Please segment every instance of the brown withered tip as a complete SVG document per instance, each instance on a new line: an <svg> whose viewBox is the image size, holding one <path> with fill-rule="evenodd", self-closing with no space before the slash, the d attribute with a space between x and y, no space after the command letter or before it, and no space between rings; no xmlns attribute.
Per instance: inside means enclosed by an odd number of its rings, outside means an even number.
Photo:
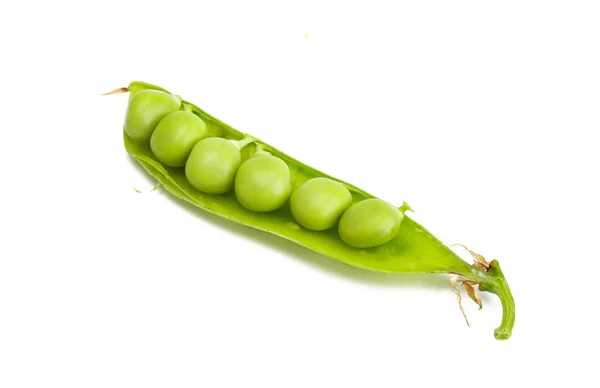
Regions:
<svg viewBox="0 0 600 388"><path fill-rule="evenodd" d="M102 95L104 96L109 95L125 93L129 91L127 87L123 87L119 88L109 92L101 94Z"/></svg>

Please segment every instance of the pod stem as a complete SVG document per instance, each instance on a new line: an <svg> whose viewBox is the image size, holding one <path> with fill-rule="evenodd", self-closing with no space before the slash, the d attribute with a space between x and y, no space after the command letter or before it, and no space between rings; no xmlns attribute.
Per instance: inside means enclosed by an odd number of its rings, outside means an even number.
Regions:
<svg viewBox="0 0 600 388"><path fill-rule="evenodd" d="M495 260L490 263L490 267L486 275L488 275L488 281L482 283L479 287L480 291L485 291L493 293L497 295L501 301L503 313L501 323L499 327L494 330L494 335L497 340L505 340L510 338L515 320L515 306L513 297L508 284L500 268L498 261Z"/></svg>
<svg viewBox="0 0 600 388"><path fill-rule="evenodd" d="M469 274L459 274L471 285L479 285L479 290L485 292L489 292L498 296L502 305L503 312L500 326L495 329L494 335L497 340L505 340L510 338L515 320L515 305L513 297L508 284L497 260L487 263L487 268L483 269L476 262L473 266L473 271Z"/></svg>
<svg viewBox="0 0 600 388"><path fill-rule="evenodd" d="M460 292L457 287L458 282L463 284L470 298L478 304L480 309L482 306L481 301L474 288L475 284L479 286L479 290L496 294L501 301L503 313L501 323L499 327L495 329L494 335L497 340L505 340L510 338L515 320L515 308L514 299L504 275L497 260L493 260L489 262L480 254L474 252L462 244L452 244L462 247L472 255L474 262L471 266L471 272L467 273L458 273L452 280L451 287L457 295L457 299L462 313L465 314L461 304Z"/></svg>

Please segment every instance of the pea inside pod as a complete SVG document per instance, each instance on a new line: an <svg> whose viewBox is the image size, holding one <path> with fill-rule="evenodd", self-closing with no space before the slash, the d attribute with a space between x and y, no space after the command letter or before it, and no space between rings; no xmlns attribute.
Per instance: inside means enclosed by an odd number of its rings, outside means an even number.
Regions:
<svg viewBox="0 0 600 388"><path fill-rule="evenodd" d="M400 211L388 203L378 198L370 198L355 204L348 209L342 216L339 225L339 234L341 239L347 244L356 248L369 248L378 246L386 243L396 236L400 228L403 215Z"/></svg>
<svg viewBox="0 0 600 388"><path fill-rule="evenodd" d="M206 124L199 117L188 111L177 111L169 114L160 121L152 134L150 143L152 151L161 162L172 167L180 167L184 166L193 146L204 137L206 133Z"/></svg>
<svg viewBox="0 0 600 388"><path fill-rule="evenodd" d="M233 186L236 173L241 164L241 156L239 145L229 140L217 137L212 137L201 140L194 146L188 159L185 168L185 173L188 180L194 187L203 192L211 194L222 194L231 190Z"/></svg>
<svg viewBox="0 0 600 388"><path fill-rule="evenodd" d="M352 196L348 189L342 184L329 178L318 177L307 181L292 194L290 201L290 208L293 216L299 224L308 229L316 231L321 231L329 229L335 226L343 213L352 204Z"/></svg>
<svg viewBox="0 0 600 388"><path fill-rule="evenodd" d="M146 89L135 94L131 99L127 108L124 128L127 134L133 139L140 141L147 141L158 124L168 114L179 110L181 106L181 99L177 96L156 90Z"/></svg>
<svg viewBox="0 0 600 388"><path fill-rule="evenodd" d="M266 153L261 153L252 157L243 163L238 170L235 179L234 185L236 196L241 205L250 210L258 212L268 212L278 209L283 206L290 196L292 189L290 178L290 172L286 163L281 159Z"/></svg>

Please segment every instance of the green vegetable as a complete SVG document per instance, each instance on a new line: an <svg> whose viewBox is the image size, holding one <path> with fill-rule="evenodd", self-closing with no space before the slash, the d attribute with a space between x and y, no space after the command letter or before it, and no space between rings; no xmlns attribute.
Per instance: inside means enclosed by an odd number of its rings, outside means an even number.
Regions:
<svg viewBox="0 0 600 388"><path fill-rule="evenodd" d="M235 175L241 163L241 154L238 146L231 141L217 137L212 137L203 140L197 143L192 150L185 167L185 173L188 180L194 187L203 192L211 194L222 194L230 191L233 187Z"/></svg>
<svg viewBox="0 0 600 388"><path fill-rule="evenodd" d="M278 158L269 154L258 153L260 154L253 156L242 164L238 170L235 179L234 187L237 198L241 205L250 210L261 212L269 212L281 208L288 199L291 194L292 190L290 179L290 171L285 162Z"/></svg>
<svg viewBox="0 0 600 388"><path fill-rule="evenodd" d="M352 203L352 196L347 188L341 183L331 179L318 177L309 180L295 190L291 197L290 203L290 207L293 217L299 224L308 229L316 231L321 231L329 229L335 226L338 222L342 214Z"/></svg>
<svg viewBox="0 0 600 388"><path fill-rule="evenodd" d="M144 89L134 95L131 95L131 99L127 109L125 121L125 132L133 139L144 141L149 139L152 133L160 121L168 114L179 110L181 106L181 99L177 96L150 89Z"/></svg>
<svg viewBox="0 0 600 388"><path fill-rule="evenodd" d="M152 151L159 161L169 166L176 167L180 167L184 166L192 149L206 134L206 125L199 117L188 111L177 111L169 114L161 120L152 134L150 143Z"/></svg>
<svg viewBox="0 0 600 388"><path fill-rule="evenodd" d="M371 198L357 203L352 206L343 214L339 224L339 234L342 240L349 245L358 248L369 248L378 246L388 242L397 235L401 225L404 214L383 200L375 198Z"/></svg>
<svg viewBox="0 0 600 388"><path fill-rule="evenodd" d="M457 284L462 284L473 301L481 303L475 288L498 295L503 305L502 321L494 333L497 340L510 338L515 318L514 302L508 285L497 261L487 262L482 256L471 252L476 261L471 265L464 261L423 227L404 213L411 208L405 203L397 209L359 188L323 173L296 160L266 143L237 131L185 100L178 109L190 111L206 124L207 136L228 140L202 140L195 145L185 167L171 167L161 162L153 152L148 140L152 131L161 119L174 110L178 97L172 95L163 88L142 82L133 82L126 88L117 89L114 93L130 91L130 99L124 134L125 149L135 159L172 194L200 208L233 221L280 236L329 257L366 270L391 273L445 273L454 275L451 286L458 293ZM348 202L342 189L314 178L324 178L340 185L350 193L353 206L346 209ZM338 226L327 229L339 216L345 209ZM139 96L148 95L152 91L151 100L139 100ZM334 199L330 208L326 203L328 198ZM241 148L240 165L237 158ZM232 179L235 169L238 174Z"/></svg>

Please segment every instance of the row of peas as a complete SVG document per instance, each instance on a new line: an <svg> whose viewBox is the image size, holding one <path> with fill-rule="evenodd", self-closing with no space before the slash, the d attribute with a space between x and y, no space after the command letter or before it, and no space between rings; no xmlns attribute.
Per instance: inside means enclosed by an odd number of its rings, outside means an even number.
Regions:
<svg viewBox="0 0 600 388"><path fill-rule="evenodd" d="M314 231L328 230L338 225L339 236L348 245L358 248L369 248L387 243L398 234L403 217L403 213L385 201L375 198L368 199L352 204L352 195L343 183L324 177L310 179L293 191L289 167L282 159L260 150L242 162L241 149L256 140L249 137L241 140L230 140L219 137L207 137L206 124L196 115L185 108L178 96L155 90L143 90L134 95L129 102L125 122L125 132L136 141L149 142L152 152L161 163L173 167L184 167L187 180L197 189L205 193L218 195L234 190L237 199L244 208L257 212L269 212L279 209L289 201L290 210L294 218L301 226Z"/></svg>

